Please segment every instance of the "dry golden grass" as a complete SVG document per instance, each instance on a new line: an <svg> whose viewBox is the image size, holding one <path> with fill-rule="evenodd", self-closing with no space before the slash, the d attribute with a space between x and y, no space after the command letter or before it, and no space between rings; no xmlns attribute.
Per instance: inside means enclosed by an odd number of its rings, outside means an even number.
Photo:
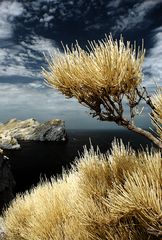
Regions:
<svg viewBox="0 0 162 240"><path fill-rule="evenodd" d="M152 113L152 120L154 125L161 140L162 140L162 86L160 89L160 86L158 90L151 98L151 100L154 107L155 108Z"/></svg>
<svg viewBox="0 0 162 240"><path fill-rule="evenodd" d="M136 88L140 84L142 77L142 72L141 70L144 57L144 51L136 51L136 47L131 46L130 42L124 43L122 38L118 41L113 40L111 35L103 40L96 42L89 42L88 51L84 51L77 43L72 49L64 48L65 54L58 54L57 59L53 57L49 60L49 71L43 70L43 75L47 83L57 89L68 97L76 97L81 102L84 100L88 102L94 102L96 97L101 98L108 94L114 96L116 96L122 93L127 93Z"/></svg>
<svg viewBox="0 0 162 240"><path fill-rule="evenodd" d="M151 100L155 108L155 112L156 112L161 120L162 120L162 87L160 88L159 86L158 92L157 90L156 94L154 94L151 98Z"/></svg>
<svg viewBox="0 0 162 240"><path fill-rule="evenodd" d="M122 143L114 143L112 151L106 154L101 154L98 149L96 153L93 148L89 151L85 150L84 155L78 159L70 172L63 175L63 179L53 179L49 182L42 183L28 193L22 196L18 196L4 213L4 220L6 232L5 240L90 240L137 240L141 239L153 240L162 238L162 175L161 171L162 167L162 160L160 152L135 153L131 148L125 148Z"/></svg>

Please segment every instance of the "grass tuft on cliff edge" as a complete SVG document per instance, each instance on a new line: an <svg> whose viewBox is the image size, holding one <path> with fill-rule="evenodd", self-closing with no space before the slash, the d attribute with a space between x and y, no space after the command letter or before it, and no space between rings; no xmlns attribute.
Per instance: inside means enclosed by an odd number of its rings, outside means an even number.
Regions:
<svg viewBox="0 0 162 240"><path fill-rule="evenodd" d="M134 240L145 239L153 240L162 238L162 175L161 170L162 164L162 160L160 152L142 152L136 153L129 147L125 147L122 142L115 141L110 152L103 154L98 150L94 151L93 146L89 151L85 149L84 154L78 159L70 172L64 174L62 178L57 179L51 179L51 182L44 182L23 195L17 196L8 209L4 212L3 217L5 228L5 240L87 240L92 239L101 240Z"/></svg>

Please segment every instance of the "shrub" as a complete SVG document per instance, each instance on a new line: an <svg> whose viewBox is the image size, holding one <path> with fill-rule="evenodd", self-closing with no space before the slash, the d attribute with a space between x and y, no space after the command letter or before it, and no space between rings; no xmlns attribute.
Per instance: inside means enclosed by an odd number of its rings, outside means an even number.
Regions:
<svg viewBox="0 0 162 240"><path fill-rule="evenodd" d="M162 159L159 152L136 153L130 148L125 148L122 143L114 143L113 148L110 153L102 154L93 150L93 148L89 151L85 150L84 154L77 162L70 172L64 174L62 179L51 179L51 182L41 183L29 193L17 197L10 206L4 213L4 220L6 231L6 240L50 240L64 239L68 240L109 239L115 240L120 239L124 240L151 239L161 239L162 229L161 208L162 210L162 177L161 173Z"/></svg>
<svg viewBox="0 0 162 240"><path fill-rule="evenodd" d="M128 41L125 45L122 38L118 41L113 39L111 35L103 40L96 42L89 42L88 50L86 51L80 48L78 43L70 50L67 46L64 50L65 54L58 54L57 59L52 57L48 62L49 63L49 67L48 71L43 68L43 75L47 83L69 98L74 97L82 104L91 109L91 115L102 121L111 121L128 129L144 136L153 142L159 147L162 148L162 141L159 135L161 131L161 116L158 111L162 109L162 92L159 90L157 94L152 97L147 92L146 88L141 85L143 76L142 71L142 65L144 58L144 49L136 51L136 45L132 46ZM151 117L157 130L157 134L152 133L136 126L134 120L136 116L141 114L142 110L139 111L139 106L142 101L147 105L148 105L152 112ZM127 102L128 109L127 110L128 114L125 114L126 106Z"/></svg>

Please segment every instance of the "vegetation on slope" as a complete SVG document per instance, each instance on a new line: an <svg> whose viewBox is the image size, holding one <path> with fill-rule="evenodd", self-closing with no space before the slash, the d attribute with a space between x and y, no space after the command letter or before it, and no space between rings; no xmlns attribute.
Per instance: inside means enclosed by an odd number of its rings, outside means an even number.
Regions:
<svg viewBox="0 0 162 240"><path fill-rule="evenodd" d="M51 182L45 182L40 184L29 193L17 197L10 206L4 213L4 220L6 232L5 240L64 240L84 240L93 239L118 240L157 239L161 239L162 235L162 216L161 212L162 206L162 176L161 172L162 162L161 154L157 151L144 153L140 151L137 155L131 148L125 148L122 143L113 143L112 152L104 154L99 153L99 149L96 153L92 148L89 152L85 148L85 153L77 162L70 172L64 174L62 179L51 179Z"/></svg>

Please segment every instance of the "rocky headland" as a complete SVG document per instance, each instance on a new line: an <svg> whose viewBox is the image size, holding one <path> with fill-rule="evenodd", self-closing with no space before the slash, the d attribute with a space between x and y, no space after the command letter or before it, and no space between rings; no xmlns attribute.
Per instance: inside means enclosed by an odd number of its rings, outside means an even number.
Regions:
<svg viewBox="0 0 162 240"><path fill-rule="evenodd" d="M49 121L42 123L41 123L36 120L32 118L31 119L23 120L23 121L15 119L11 119L11 120L5 123L1 123L0 126L0 148L5 149L19 149L20 147L19 140L38 141L66 141L67 137L65 129L65 125L63 121L58 119L49 120Z"/></svg>

